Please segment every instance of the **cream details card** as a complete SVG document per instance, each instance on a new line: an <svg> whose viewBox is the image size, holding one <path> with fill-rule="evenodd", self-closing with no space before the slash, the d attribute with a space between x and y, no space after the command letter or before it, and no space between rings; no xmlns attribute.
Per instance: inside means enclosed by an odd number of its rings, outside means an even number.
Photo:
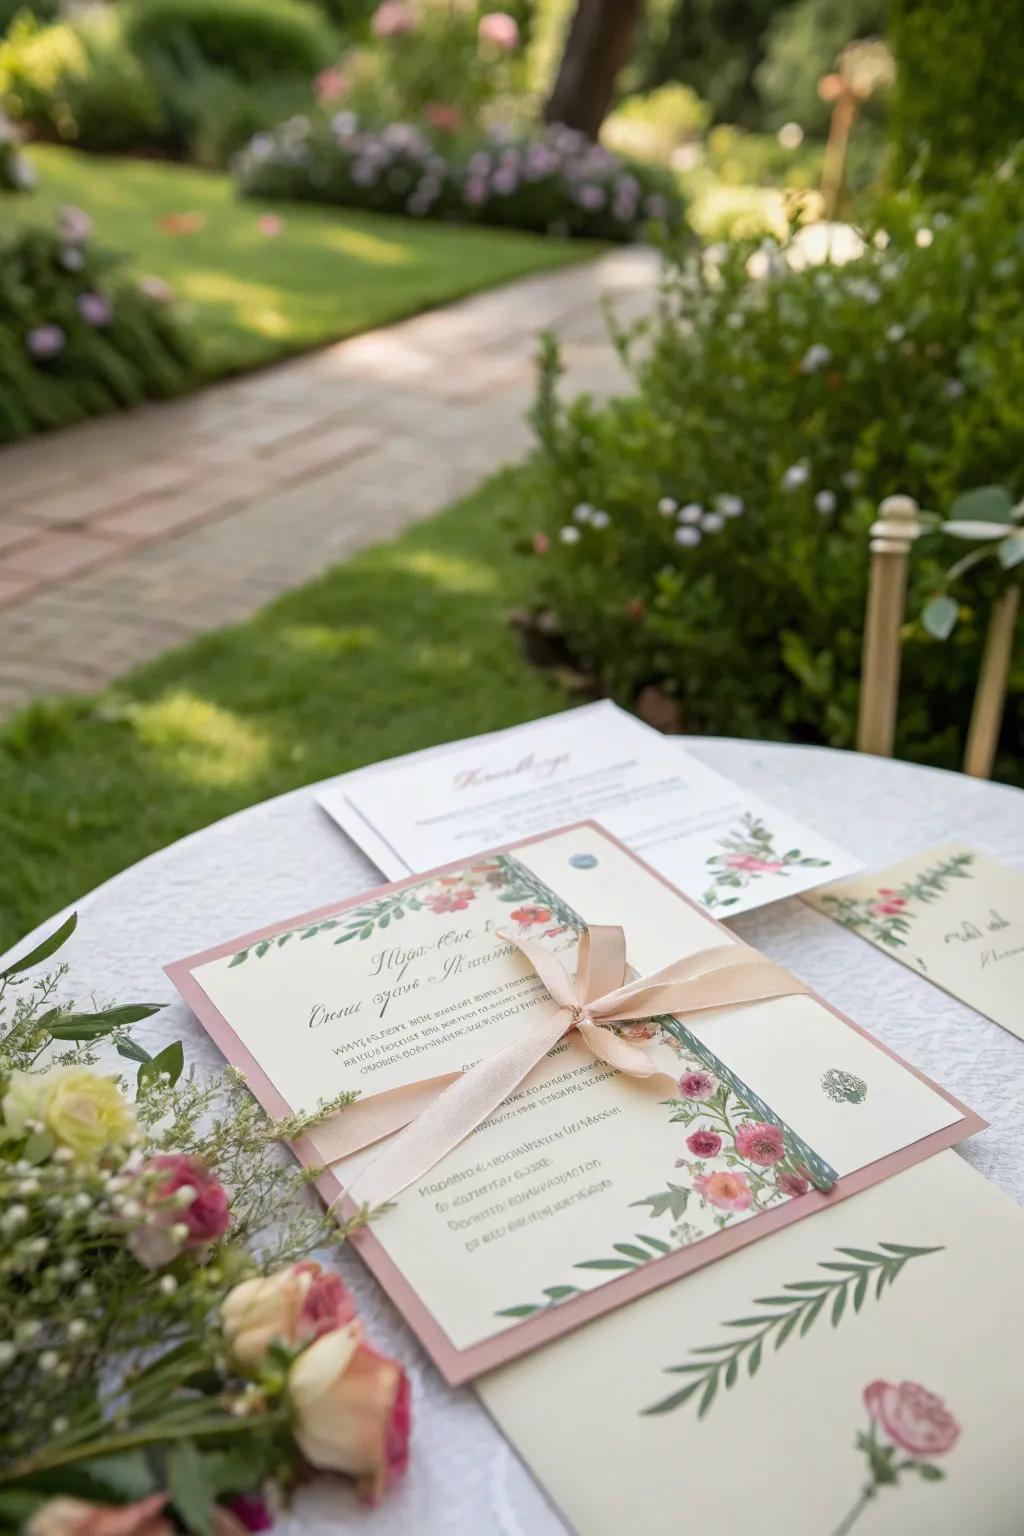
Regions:
<svg viewBox="0 0 1024 1536"><path fill-rule="evenodd" d="M577 1536L680 1536L681 1531L768 1536L1020 1536L1024 1506L1024 1458L1020 1455L1024 1397L1024 1213L949 1150L764 1243L760 1243L477 1382L483 1401Z"/></svg>
<svg viewBox="0 0 1024 1536"><path fill-rule="evenodd" d="M831 885L806 898L813 906L879 947L1020 1038L1024 1038L1024 875L960 843L951 843L903 861L884 870Z"/></svg>
<svg viewBox="0 0 1024 1536"><path fill-rule="evenodd" d="M491 1113L355 1237L362 1253L452 1382L461 1380L859 1189L979 1128L981 1121L811 994L616 1025L623 1037L648 1051L659 1076L644 1080L621 1074L593 1055L580 1031L570 1028ZM307 1111L349 1090L358 1102L313 1128L298 1149L308 1162L330 1164L320 1189L336 1199L381 1151L373 1142L398 1123L378 1119L398 1091L412 1121L446 1084L558 1014L548 988L511 937L535 939L574 972L584 925L620 925L632 973L645 978L684 957L718 947L756 956L597 825L583 822L289 921L169 967L169 975L275 1117Z"/></svg>
<svg viewBox="0 0 1024 1536"><path fill-rule="evenodd" d="M771 807L707 767L680 746L606 700L505 731L457 742L343 776L319 796L322 805L389 878L397 878L586 817L595 819L693 899L722 916L732 916L852 872L860 863L812 830Z"/></svg>

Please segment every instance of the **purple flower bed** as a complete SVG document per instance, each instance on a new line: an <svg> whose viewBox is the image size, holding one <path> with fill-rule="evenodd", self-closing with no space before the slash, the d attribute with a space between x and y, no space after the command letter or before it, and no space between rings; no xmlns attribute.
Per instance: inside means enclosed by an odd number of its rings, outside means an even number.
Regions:
<svg viewBox="0 0 1024 1536"><path fill-rule="evenodd" d="M526 139L492 137L473 146L444 149L413 124L393 123L377 131L363 128L353 113L343 111L321 121L297 116L254 138L233 163L241 192L260 197L303 199L414 217L508 226L558 235L624 241L636 239L653 223L673 233L682 225L684 206L673 176L661 169L626 161L570 129L555 126Z"/></svg>
<svg viewBox="0 0 1024 1536"><path fill-rule="evenodd" d="M121 274L118 260L92 242L90 221L79 209L65 208L54 231L29 228L0 236L0 443L148 399L172 396L191 386L196 378L192 345L177 316L164 285L153 279L130 280Z"/></svg>

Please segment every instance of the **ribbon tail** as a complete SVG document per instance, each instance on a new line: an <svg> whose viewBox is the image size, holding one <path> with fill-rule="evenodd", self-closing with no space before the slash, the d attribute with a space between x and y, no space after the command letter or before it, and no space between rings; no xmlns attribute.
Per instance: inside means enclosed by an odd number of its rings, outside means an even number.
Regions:
<svg viewBox="0 0 1024 1536"><path fill-rule="evenodd" d="M365 1168L358 1172L344 1193L359 1206L375 1208L390 1201L409 1185L428 1172L498 1108L564 1034L569 1021L565 1008L559 1008L521 1037L472 1066L445 1089L416 1119L406 1126Z"/></svg>

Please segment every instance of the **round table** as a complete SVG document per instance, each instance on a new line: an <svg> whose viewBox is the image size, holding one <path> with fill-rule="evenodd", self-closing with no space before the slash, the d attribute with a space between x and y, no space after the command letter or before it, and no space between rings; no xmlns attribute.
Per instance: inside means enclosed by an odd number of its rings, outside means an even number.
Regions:
<svg viewBox="0 0 1024 1536"><path fill-rule="evenodd" d="M77 903L81 925L62 955L70 962L69 995L116 1001L174 996L161 968L165 963L299 912L359 893L380 881L379 873L318 806L313 785L243 811L190 836L131 867ZM964 1146L961 1154L1009 1194L1024 1204L1024 1152L1019 1135L1024 1098L1024 1047L1018 1040L795 898L733 920L734 931L801 975L823 995L984 1116L991 1126ZM447 1389L354 1253L342 1252L337 1261L379 1346L404 1361L413 1382L415 1439L409 1477L378 1511L357 1513L349 1491L325 1479L304 1491L278 1531L318 1536L352 1525L378 1536L487 1532L502 1536L562 1536L566 1528L471 1392ZM948 841L963 840L1009 864L1024 867L1024 799L1018 790L931 769L826 749L708 738L684 739L680 741L701 760L850 850L871 869ZM183 1003L176 999L163 1012L137 1028L137 1038L152 1051L180 1036L200 1075L217 1070L222 1059Z"/></svg>

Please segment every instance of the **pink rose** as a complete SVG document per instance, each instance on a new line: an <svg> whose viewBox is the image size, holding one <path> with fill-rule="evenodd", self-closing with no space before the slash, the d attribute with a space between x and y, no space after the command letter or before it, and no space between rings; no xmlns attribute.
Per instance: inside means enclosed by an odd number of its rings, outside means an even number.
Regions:
<svg viewBox="0 0 1024 1536"><path fill-rule="evenodd" d="M743 1173L723 1172L715 1172L709 1175L697 1175L694 1180L694 1186L698 1193L710 1204L720 1209L739 1212L747 1209L751 1206L753 1195L746 1177Z"/></svg>
<svg viewBox="0 0 1024 1536"><path fill-rule="evenodd" d="M781 1191L790 1196L799 1196L804 1194L808 1191L809 1185L808 1180L796 1173L782 1170L777 1176L777 1186Z"/></svg>
<svg viewBox="0 0 1024 1536"><path fill-rule="evenodd" d="M741 1125L736 1132L736 1148L740 1155L750 1161L763 1166L769 1166L782 1160L785 1155L785 1150L782 1131L779 1127L765 1122L749 1121Z"/></svg>
<svg viewBox="0 0 1024 1536"><path fill-rule="evenodd" d="M72 1497L56 1497L49 1500L38 1509L24 1527L24 1536L174 1536L173 1526L160 1514L167 1500L167 1493L157 1493L139 1502L117 1506L98 1504Z"/></svg>
<svg viewBox="0 0 1024 1536"><path fill-rule="evenodd" d="M149 1160L142 1169L142 1176L158 1174L146 1192L147 1215L144 1224L132 1231L127 1239L129 1248L141 1264L148 1268L159 1268L169 1263L186 1249L203 1248L225 1234L230 1224L229 1200L226 1191L198 1157L182 1154L162 1154Z"/></svg>
<svg viewBox="0 0 1024 1536"><path fill-rule="evenodd" d="M960 1425L945 1407L943 1400L916 1383L905 1381L897 1385L877 1380L865 1387L864 1398L869 1414L901 1449L916 1457L930 1457L947 1454L954 1447L960 1435Z"/></svg>
<svg viewBox="0 0 1024 1536"><path fill-rule="evenodd" d="M552 914L548 908L538 905L528 904L516 909L511 913L511 917L519 927L530 927L550 922Z"/></svg>
<svg viewBox="0 0 1024 1536"><path fill-rule="evenodd" d="M294 1412L294 1436L304 1458L316 1470L340 1472L355 1478L361 1498L374 1504L407 1469L411 1411L409 1382L401 1365L379 1353L365 1342L362 1324L356 1319L313 1342L294 1362L289 1373L288 1388Z"/></svg>
<svg viewBox="0 0 1024 1536"><path fill-rule="evenodd" d="M371 25L374 35L380 38L388 38L409 33L415 29L415 16L410 6L402 0L384 0L374 14Z"/></svg>
<svg viewBox="0 0 1024 1536"><path fill-rule="evenodd" d="M715 1080L709 1073L697 1070L684 1074L679 1080L679 1090L682 1097L691 1099L702 1100L710 1098L713 1094L717 1086Z"/></svg>
<svg viewBox="0 0 1024 1536"><path fill-rule="evenodd" d="M714 1157L720 1151L722 1144L722 1139L720 1135L708 1130L697 1130L688 1137L686 1144L691 1153L700 1158Z"/></svg>
<svg viewBox="0 0 1024 1536"><path fill-rule="evenodd" d="M317 97L321 102L330 103L340 99L347 93L348 85L346 77L342 70L336 67L329 67L316 76L314 84Z"/></svg>
<svg viewBox="0 0 1024 1536"><path fill-rule="evenodd" d="M478 24L478 36L479 42L505 52L514 50L519 45L519 32L517 23L511 15L503 12L492 12L482 15Z"/></svg>
<svg viewBox="0 0 1024 1536"><path fill-rule="evenodd" d="M428 125L437 132L444 133L455 133L462 127L464 119L460 109L452 104L439 101L433 101L426 104L424 114Z"/></svg>

